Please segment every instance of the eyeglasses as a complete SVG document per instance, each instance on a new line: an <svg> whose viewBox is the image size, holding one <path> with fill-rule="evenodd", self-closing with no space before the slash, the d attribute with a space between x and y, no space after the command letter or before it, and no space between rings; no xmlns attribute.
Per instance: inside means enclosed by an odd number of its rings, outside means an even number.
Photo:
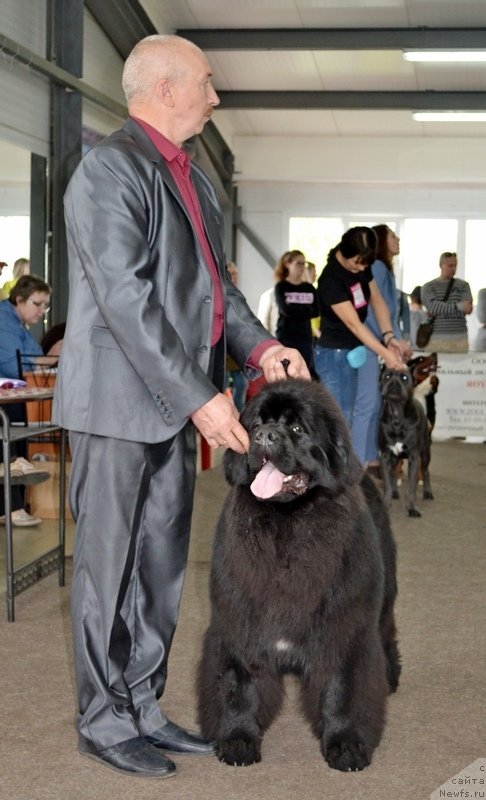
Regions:
<svg viewBox="0 0 486 800"><path fill-rule="evenodd" d="M38 309L42 308L44 313L48 313L50 309L50 305L43 301L36 301L31 298L28 298L28 302L32 303Z"/></svg>

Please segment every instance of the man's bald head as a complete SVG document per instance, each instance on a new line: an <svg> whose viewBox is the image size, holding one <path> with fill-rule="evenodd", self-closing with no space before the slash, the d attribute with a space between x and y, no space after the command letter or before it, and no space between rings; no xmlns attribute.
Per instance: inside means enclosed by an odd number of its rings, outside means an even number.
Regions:
<svg viewBox="0 0 486 800"><path fill-rule="evenodd" d="M201 52L199 48L190 41L174 35L152 35L141 40L133 49L125 62L122 79L122 85L129 109L134 105L146 104L152 97L158 82L163 78L177 83L183 78L186 70L184 55L189 51Z"/></svg>

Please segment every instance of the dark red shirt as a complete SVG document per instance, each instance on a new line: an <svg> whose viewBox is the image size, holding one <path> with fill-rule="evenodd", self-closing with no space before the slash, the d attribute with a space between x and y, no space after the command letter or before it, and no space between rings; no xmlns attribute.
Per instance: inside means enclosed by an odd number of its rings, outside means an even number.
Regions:
<svg viewBox="0 0 486 800"><path fill-rule="evenodd" d="M174 144L148 123L138 118L132 118L142 127L166 162L168 168L181 194L187 211L196 231L198 241L210 273L214 289L213 329L211 342L212 346L220 339L223 329L223 314L224 308L223 295L220 278L210 245L206 235L203 219L197 195L190 176L191 164L190 156L183 150Z"/></svg>
<svg viewBox="0 0 486 800"><path fill-rule="evenodd" d="M213 347L220 339L223 331L224 315L224 301L220 277L206 233L198 198L190 176L191 158L185 151L175 145L156 129L148 123L136 117L131 117L145 132L164 159L169 170L182 196L186 209L193 224L214 286L214 300L213 327L211 343ZM259 360L267 348L272 345L279 344L277 340L269 340L256 346L250 355L247 362L250 367L259 368Z"/></svg>

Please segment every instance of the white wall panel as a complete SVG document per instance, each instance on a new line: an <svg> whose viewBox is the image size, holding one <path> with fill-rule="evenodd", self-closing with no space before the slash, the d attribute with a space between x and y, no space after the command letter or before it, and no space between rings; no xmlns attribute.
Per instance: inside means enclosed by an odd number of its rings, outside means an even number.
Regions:
<svg viewBox="0 0 486 800"><path fill-rule="evenodd" d="M92 102L85 99L83 100L82 117L83 126L87 127L104 136L109 134L115 130L121 127L125 120L101 108Z"/></svg>
<svg viewBox="0 0 486 800"><path fill-rule="evenodd" d="M484 139L441 138L440 142L417 137L397 137L388 139L377 137L288 137L260 136L256 137L234 137L233 142L239 182L262 180L274 181L360 183L419 184L430 183L486 185L486 163Z"/></svg>
<svg viewBox="0 0 486 800"><path fill-rule="evenodd" d="M49 147L49 112L50 104L49 85L47 80L35 74L25 66L4 57L0 56L0 138L27 149L42 156L47 156Z"/></svg>
<svg viewBox="0 0 486 800"><path fill-rule="evenodd" d="M124 104L125 100L121 84L121 80L124 61L90 14L85 10L84 19L83 58L83 80L94 88L117 101Z"/></svg>
<svg viewBox="0 0 486 800"><path fill-rule="evenodd" d="M243 235L239 233L237 239L237 258L239 270L239 286L247 299L250 306L256 313L260 296L265 291L273 285L273 270ZM288 229L287 216L280 211L256 213L246 212L243 204L243 218L245 222L274 255L276 261L287 248ZM282 246L283 241L287 242Z"/></svg>
<svg viewBox="0 0 486 800"><path fill-rule="evenodd" d="M44 156L47 155L49 134L49 109L50 105L48 81L34 73L11 56L0 53L0 138ZM30 0L1 0L1 30L4 35L40 56L45 58L46 10L45 0L38 0L34 3Z"/></svg>
<svg viewBox="0 0 486 800"><path fill-rule="evenodd" d="M46 0L1 0L1 32L6 36L42 57L46 56L45 48L46 34Z"/></svg>

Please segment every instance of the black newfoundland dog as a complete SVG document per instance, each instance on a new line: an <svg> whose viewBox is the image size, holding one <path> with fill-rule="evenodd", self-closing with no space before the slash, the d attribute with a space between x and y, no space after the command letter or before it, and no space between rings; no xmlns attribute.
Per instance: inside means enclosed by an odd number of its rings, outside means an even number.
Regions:
<svg viewBox="0 0 486 800"><path fill-rule="evenodd" d="M368 765L383 731L387 694L397 689L400 670L393 611L396 593L395 549L386 509L372 481L364 476L352 449L344 418L328 392L317 383L289 380L268 385L246 406L241 419L250 436L250 452L244 456L228 450L224 457L225 476L231 485L215 534L210 585L212 614L198 671L199 722L204 735L216 741L218 759L232 765L248 765L260 761L262 736L280 710L283 697L283 675L292 673L300 678L302 707L330 767L346 771L359 770Z"/></svg>

